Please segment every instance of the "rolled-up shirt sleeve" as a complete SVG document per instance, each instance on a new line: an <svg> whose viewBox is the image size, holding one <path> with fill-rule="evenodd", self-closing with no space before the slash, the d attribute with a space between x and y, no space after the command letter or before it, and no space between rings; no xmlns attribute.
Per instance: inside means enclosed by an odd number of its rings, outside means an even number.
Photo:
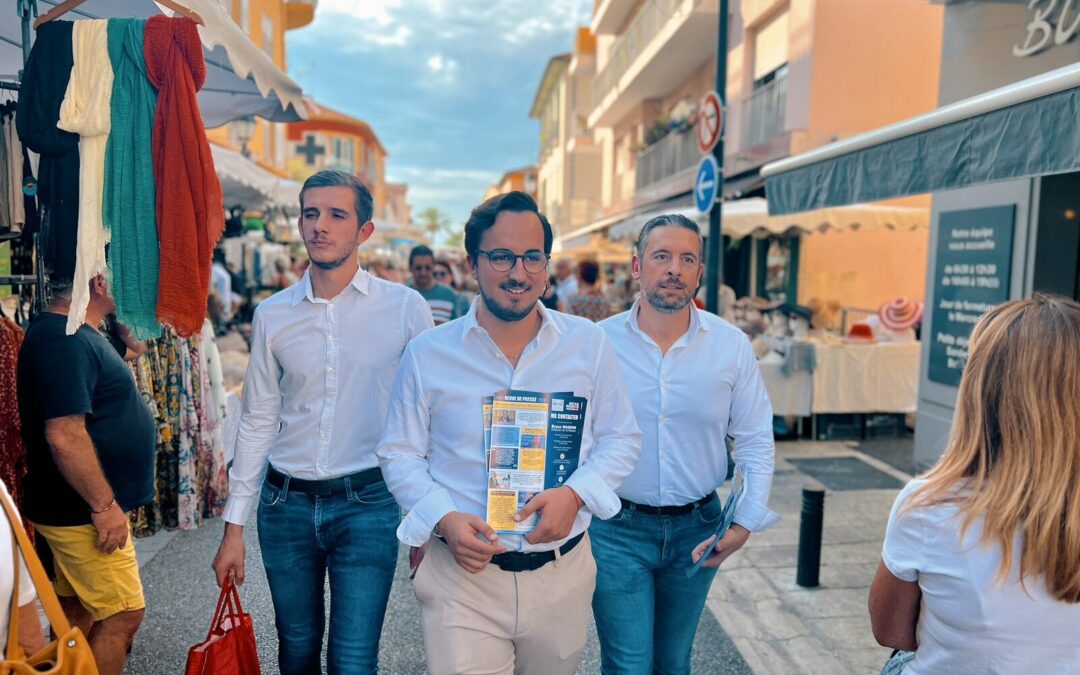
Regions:
<svg viewBox="0 0 1080 675"><path fill-rule="evenodd" d="M222 518L229 523L244 525L255 505L270 448L280 428L280 415L283 401L280 386L281 368L269 344L264 320L257 309L253 320L250 356L243 387L242 409L232 466L229 473L230 493Z"/></svg>
<svg viewBox="0 0 1080 675"><path fill-rule="evenodd" d="M458 509L450 493L433 479L429 471L428 455L430 418L428 405L424 399L420 373L410 347L406 347L400 364L391 396L386 426L376 452L386 484L398 503L407 513L400 524L397 533L399 540L407 545L421 546L428 540L436 524L447 514Z"/></svg>
<svg viewBox="0 0 1080 675"><path fill-rule="evenodd" d="M640 456L642 436L623 379L621 368L606 335L603 336L595 368L593 401L588 402L591 408L593 447L567 482L594 515L605 520L614 516L621 510L621 503L616 491L625 479L634 469Z"/></svg>
<svg viewBox="0 0 1080 675"><path fill-rule="evenodd" d="M728 433L735 446L733 457L736 463L743 465L746 473L746 493L736 511L734 522L753 532L763 531L778 522L779 516L767 508L775 462L775 445L772 428L772 409L759 368L748 340L741 340L739 346L738 377L733 391Z"/></svg>

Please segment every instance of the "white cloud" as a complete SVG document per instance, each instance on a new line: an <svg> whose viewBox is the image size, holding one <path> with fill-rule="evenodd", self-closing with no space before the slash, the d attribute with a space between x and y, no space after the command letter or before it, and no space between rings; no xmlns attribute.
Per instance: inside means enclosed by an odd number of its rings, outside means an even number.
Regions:
<svg viewBox="0 0 1080 675"><path fill-rule="evenodd" d="M408 26L398 25L391 34L379 33L372 34L364 38L377 45L382 46L406 46L413 32Z"/></svg>
<svg viewBox="0 0 1080 675"><path fill-rule="evenodd" d="M344 15L365 21L372 21L378 26L384 28L390 26L394 21L391 15L391 10L400 9L403 0L322 0L318 5L317 16L326 13Z"/></svg>

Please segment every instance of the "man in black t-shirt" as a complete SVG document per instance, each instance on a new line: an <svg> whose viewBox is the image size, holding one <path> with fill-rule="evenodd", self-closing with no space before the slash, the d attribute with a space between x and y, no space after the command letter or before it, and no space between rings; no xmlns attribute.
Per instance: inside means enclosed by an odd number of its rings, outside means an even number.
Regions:
<svg viewBox="0 0 1080 675"><path fill-rule="evenodd" d="M139 393L131 372L110 341L95 328L115 307L102 274L91 279L85 319L72 336L65 333L72 302L71 282L52 282L53 302L31 322L20 352L17 371L18 399L29 469L25 482L25 514L52 548L55 560L56 590L70 620L86 632L101 674L122 673L126 652L142 619L145 603L126 512L152 501L154 493L155 422Z"/></svg>

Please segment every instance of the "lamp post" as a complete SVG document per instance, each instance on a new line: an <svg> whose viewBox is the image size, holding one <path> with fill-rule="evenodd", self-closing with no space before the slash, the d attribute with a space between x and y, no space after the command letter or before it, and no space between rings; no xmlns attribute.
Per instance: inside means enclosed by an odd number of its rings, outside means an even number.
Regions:
<svg viewBox="0 0 1080 675"><path fill-rule="evenodd" d="M252 140L256 126L256 122L254 116L249 115L234 120L231 124L231 129L241 147L241 154L245 157L250 157L251 155L248 143Z"/></svg>

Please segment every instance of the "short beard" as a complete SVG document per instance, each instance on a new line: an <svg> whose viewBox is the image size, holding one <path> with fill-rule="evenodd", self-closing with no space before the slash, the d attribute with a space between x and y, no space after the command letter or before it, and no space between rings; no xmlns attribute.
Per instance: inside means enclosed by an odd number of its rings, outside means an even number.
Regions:
<svg viewBox="0 0 1080 675"><path fill-rule="evenodd" d="M646 296L649 303L653 308L659 312L667 314L673 314L682 310L688 306L693 299L689 296L685 295L669 300L666 299L659 293L657 288L653 288Z"/></svg>
<svg viewBox="0 0 1080 675"><path fill-rule="evenodd" d="M501 321L509 323L523 320L531 314L535 307L535 303L520 310L513 310L499 305L496 301L489 297L481 290L480 294L489 312Z"/></svg>
<svg viewBox="0 0 1080 675"><path fill-rule="evenodd" d="M309 251L309 258L312 265L322 270L331 270L339 268L347 262L356 252L351 252L339 259L330 261L318 261L311 257Z"/></svg>

